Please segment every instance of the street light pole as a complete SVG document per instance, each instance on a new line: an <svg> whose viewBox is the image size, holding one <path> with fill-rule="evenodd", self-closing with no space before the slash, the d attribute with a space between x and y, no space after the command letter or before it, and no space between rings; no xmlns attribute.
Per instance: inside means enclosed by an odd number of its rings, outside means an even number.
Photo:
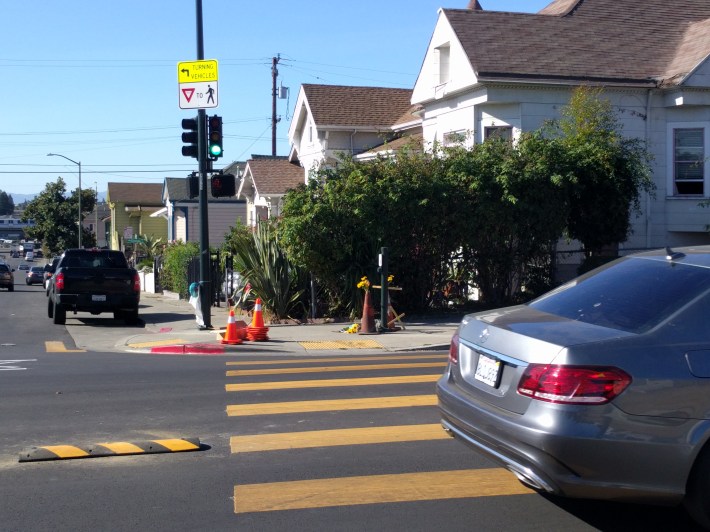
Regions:
<svg viewBox="0 0 710 532"><path fill-rule="evenodd" d="M95 186L95 236L96 246L98 249L99 245L98 221L99 218L98 214L98 185L96 181L94 182Z"/></svg>
<svg viewBox="0 0 710 532"><path fill-rule="evenodd" d="M73 160L63 155L59 154L52 153L48 153L47 156L58 156L63 158L77 165L78 165L78 177L79 181L78 198L78 248L82 248L82 220L81 195L82 191L81 176L81 163Z"/></svg>

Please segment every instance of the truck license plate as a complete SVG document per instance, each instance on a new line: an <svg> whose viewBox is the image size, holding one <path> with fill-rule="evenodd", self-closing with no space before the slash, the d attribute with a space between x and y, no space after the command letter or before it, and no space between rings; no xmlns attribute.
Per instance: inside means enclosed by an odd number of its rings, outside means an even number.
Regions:
<svg viewBox="0 0 710 532"><path fill-rule="evenodd" d="M97 302L105 302L106 300L106 295L92 295L92 301Z"/></svg>
<svg viewBox="0 0 710 532"><path fill-rule="evenodd" d="M474 378L494 388L498 386L499 382L501 363L500 361L483 354L479 354L476 370L474 376Z"/></svg>

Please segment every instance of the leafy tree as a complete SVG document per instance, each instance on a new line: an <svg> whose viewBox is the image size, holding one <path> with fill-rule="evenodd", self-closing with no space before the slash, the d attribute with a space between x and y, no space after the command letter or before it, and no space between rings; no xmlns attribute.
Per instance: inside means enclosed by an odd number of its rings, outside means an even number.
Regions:
<svg viewBox="0 0 710 532"><path fill-rule="evenodd" d="M3 191L0 191L0 215L12 215L15 207L14 202L12 196Z"/></svg>
<svg viewBox="0 0 710 532"><path fill-rule="evenodd" d="M548 265L552 245L563 233L567 214L565 192L560 176L551 171L551 166L558 156L554 145L548 142L539 133L523 134L516 145L501 139L492 139L469 148L454 148L446 150L447 170L454 179L462 184L462 195L466 202L457 215L466 221L462 241L466 262L475 274L474 278L488 304L498 306L512 301L523 285L527 285L532 265Z"/></svg>
<svg viewBox="0 0 710 532"><path fill-rule="evenodd" d="M23 221L34 220L34 227L26 228L26 233L29 238L41 240L45 251L50 254L58 254L67 248L76 247L78 243L78 189L66 197L66 184L60 176L56 182L47 184L42 192L34 199L27 204L22 217ZM93 211L95 203L95 190L82 190L82 216L86 213ZM94 236L87 230L82 231L82 245L90 246L95 244Z"/></svg>
<svg viewBox="0 0 710 532"><path fill-rule="evenodd" d="M400 304L410 309L420 309L424 307L435 278L443 276L444 265L456 248L462 222L452 223L451 213L455 211L459 196L456 186L441 169L442 160L435 155L403 150L396 159L380 158L367 164L344 158L335 169L321 170L316 179L287 194L278 228L289 256L315 275L329 299L331 311L347 314L357 312L363 294L355 287L362 276L377 280L377 257L381 247L388 247L391 273L395 275L395 282L405 289L398 296Z"/></svg>
<svg viewBox="0 0 710 532"><path fill-rule="evenodd" d="M559 142L562 157L559 161L558 172L565 177L568 188L569 211L567 223L568 237L581 241L588 256L600 253L603 247L624 242L631 232L631 216L633 212L640 212L640 197L643 192L653 194L655 187L652 180L650 166L651 156L641 140L622 137L622 127L612 109L609 101L602 98L603 90L581 87L573 92L569 105L564 108L561 120L553 125L553 142Z"/></svg>

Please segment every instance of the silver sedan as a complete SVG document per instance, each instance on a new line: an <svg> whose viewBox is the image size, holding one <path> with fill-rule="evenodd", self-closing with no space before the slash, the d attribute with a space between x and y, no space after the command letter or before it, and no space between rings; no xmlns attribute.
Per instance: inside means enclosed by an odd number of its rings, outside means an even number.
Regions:
<svg viewBox="0 0 710 532"><path fill-rule="evenodd" d="M510 470L524 483L540 491L563 496L671 504L684 503L690 514L700 523L710 528L710 246L648 252L624 257L576 279L527 304L468 315L463 320L452 341L447 369L436 385L443 427L452 435Z"/></svg>

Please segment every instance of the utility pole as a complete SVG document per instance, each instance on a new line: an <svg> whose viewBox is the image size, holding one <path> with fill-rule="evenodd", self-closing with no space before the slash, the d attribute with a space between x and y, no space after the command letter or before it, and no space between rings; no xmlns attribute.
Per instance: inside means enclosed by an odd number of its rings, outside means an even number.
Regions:
<svg viewBox="0 0 710 532"><path fill-rule="evenodd" d="M212 290L210 276L210 259L208 213L207 182L207 173L208 169L207 152L206 111L202 108L198 108L198 150L199 174L200 246L200 301L203 319L205 328L211 329L211 296ZM196 0L197 60L204 60L203 25L202 0Z"/></svg>
<svg viewBox="0 0 710 532"><path fill-rule="evenodd" d="M277 56L272 58L272 130L272 156L277 156L276 145L276 140L277 124L279 120L277 116L277 83L278 71L277 66L280 60L280 54L277 54Z"/></svg>

